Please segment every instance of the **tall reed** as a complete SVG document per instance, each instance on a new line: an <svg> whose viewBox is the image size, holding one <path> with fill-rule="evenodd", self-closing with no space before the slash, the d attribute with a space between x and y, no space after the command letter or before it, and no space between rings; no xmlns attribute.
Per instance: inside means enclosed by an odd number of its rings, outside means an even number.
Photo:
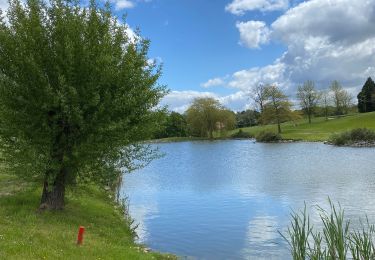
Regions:
<svg viewBox="0 0 375 260"><path fill-rule="evenodd" d="M303 211L291 213L291 219L290 224L287 229L286 234L279 232L283 239L288 243L292 257L296 260L306 260L304 259L321 260L325 259L340 260L350 259L359 260L371 260L375 259L375 248L374 244L375 226L370 224L366 216L366 223L361 222L361 229L350 231L350 221L345 219L344 212L339 203L336 207L329 198L329 212L318 206L317 207L322 225L322 230L315 230L311 223L305 206Z"/></svg>

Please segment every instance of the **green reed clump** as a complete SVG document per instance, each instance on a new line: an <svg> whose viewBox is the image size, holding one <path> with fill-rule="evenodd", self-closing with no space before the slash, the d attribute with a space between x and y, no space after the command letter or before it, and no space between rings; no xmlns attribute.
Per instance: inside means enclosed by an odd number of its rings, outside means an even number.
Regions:
<svg viewBox="0 0 375 260"><path fill-rule="evenodd" d="M327 247L327 253L331 259L337 259L342 260L346 259L346 255L348 250L349 245L348 240L349 228L350 222L344 220L344 210L342 210L340 204L337 211L333 203L329 200L331 211L330 214L320 207L318 207L320 212L320 216L324 226L323 231L323 237Z"/></svg>
<svg viewBox="0 0 375 260"><path fill-rule="evenodd" d="M375 234L375 229L374 225L369 224L368 218L366 216L366 222L365 224L361 223L362 225L362 229L357 231L352 232L350 239L350 245L349 245L352 256L354 260L373 259L375 259L375 252L374 243L373 239Z"/></svg>
<svg viewBox="0 0 375 260"><path fill-rule="evenodd" d="M375 259L375 248L374 243L375 229L374 225L370 225L366 216L367 221L364 225L361 221L362 228L359 230L350 231L350 221L344 219L344 212L339 203L336 207L329 199L330 211L327 211L318 206L319 215L323 225L322 230L316 231L310 223L309 216L306 210L306 204L303 211L298 213L292 212L290 224L285 235L279 232L289 246L293 259L298 260L310 259L315 260L331 259L340 260L349 259L360 260Z"/></svg>
<svg viewBox="0 0 375 260"><path fill-rule="evenodd" d="M308 244L308 239L312 231L312 226L311 228L309 217L306 211L306 204L303 210L299 214L295 212L291 213L291 224L288 228L287 233L288 238L279 232L282 237L287 241L291 249L291 254L292 252L293 259L305 259L307 254Z"/></svg>

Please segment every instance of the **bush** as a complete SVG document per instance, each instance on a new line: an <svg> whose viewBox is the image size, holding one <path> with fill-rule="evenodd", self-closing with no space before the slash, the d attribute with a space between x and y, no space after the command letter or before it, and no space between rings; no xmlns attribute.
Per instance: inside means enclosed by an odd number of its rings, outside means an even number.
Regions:
<svg viewBox="0 0 375 260"><path fill-rule="evenodd" d="M247 139L254 138L254 137L251 133L245 132L241 129L239 129L239 131L231 135L232 138L245 138Z"/></svg>
<svg viewBox="0 0 375 260"><path fill-rule="evenodd" d="M351 145L362 142L370 143L374 143L375 141L375 132L372 130L364 128L359 128L355 129L338 134L335 134L330 137L330 143L340 146L347 145Z"/></svg>
<svg viewBox="0 0 375 260"><path fill-rule="evenodd" d="M279 134L272 132L267 131L263 131L256 135L256 141L261 142L277 142L281 140L281 136Z"/></svg>

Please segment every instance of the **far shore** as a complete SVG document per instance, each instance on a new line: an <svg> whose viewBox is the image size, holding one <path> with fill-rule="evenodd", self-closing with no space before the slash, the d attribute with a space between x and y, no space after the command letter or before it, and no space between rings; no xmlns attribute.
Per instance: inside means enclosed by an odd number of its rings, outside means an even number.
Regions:
<svg viewBox="0 0 375 260"><path fill-rule="evenodd" d="M323 117L313 118L312 123L308 123L307 119L304 119L290 122L286 122L281 125L282 132L281 135L282 142L328 142L333 134L341 133L356 128L367 128L371 130L375 130L375 112L371 112L369 113L357 113L336 117L330 117L328 120ZM228 131L225 133L214 133L214 140L241 139L239 138L231 137L241 130L241 131L250 135L248 136L254 136L263 131L271 131L276 133L277 129L277 125L259 125L251 127L241 128ZM176 142L189 141L195 141L210 140L209 138L195 137L171 137L153 140L149 142L156 143ZM356 147L361 145L352 145Z"/></svg>

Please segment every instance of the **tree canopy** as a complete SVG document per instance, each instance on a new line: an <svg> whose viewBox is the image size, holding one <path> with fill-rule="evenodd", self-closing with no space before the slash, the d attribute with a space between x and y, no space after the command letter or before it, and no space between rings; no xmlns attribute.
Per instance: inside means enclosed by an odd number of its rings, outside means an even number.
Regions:
<svg viewBox="0 0 375 260"><path fill-rule="evenodd" d="M155 135L155 138L159 138L178 137L186 137L188 133L187 123L186 120L186 116L181 114L177 112L172 111L172 112L166 114L166 116L163 121L161 125L161 129L158 129L158 130Z"/></svg>
<svg viewBox="0 0 375 260"><path fill-rule="evenodd" d="M59 0L46 3L38 0L28 0L25 4L17 0L11 0L5 19L0 20L0 122L1 154L14 171L24 175L35 176L44 182L41 206L52 209L60 209L64 207L65 186L80 179L88 179L106 183L116 177L109 169L118 169L122 167L134 168L134 159L150 159L150 150L136 143L150 135L158 120L159 111L155 108L165 92L165 87L157 84L161 71L159 66L147 63L149 42L139 36L132 40L127 33L127 27L113 17L108 4L103 8L99 8L93 0L87 8L82 8L78 2Z"/></svg>
<svg viewBox="0 0 375 260"><path fill-rule="evenodd" d="M258 111L258 112L262 113L267 99L267 95L266 90L267 90L267 86L262 84L259 84L255 86L250 93L250 96L254 103L255 107Z"/></svg>
<svg viewBox="0 0 375 260"><path fill-rule="evenodd" d="M300 102L300 105L306 115L307 115L309 123L311 123L311 118L318 103L320 98L320 93L316 91L314 82L310 81L306 81L303 85L298 87L297 93L297 97Z"/></svg>
<svg viewBox="0 0 375 260"><path fill-rule="evenodd" d="M248 127L257 125L259 120L260 114L258 111L248 109L248 110L243 111L239 112L236 113L236 126L239 128Z"/></svg>
<svg viewBox="0 0 375 260"><path fill-rule="evenodd" d="M375 111L375 84L373 80L372 80L370 76L365 83L361 91L357 96L358 100L358 112L363 113Z"/></svg>
<svg viewBox="0 0 375 260"><path fill-rule="evenodd" d="M281 123L293 119L294 115L291 109L292 104L290 102L287 96L276 86L267 86L265 92L267 97L265 103L263 107L263 111L261 115L261 118L264 123L276 123L277 127L278 133L281 133Z"/></svg>
<svg viewBox="0 0 375 260"><path fill-rule="evenodd" d="M211 98L196 98L186 112L188 125L192 134L196 136L213 138L213 132L216 130L222 131L234 128L236 120L235 119L235 114L231 111L223 107L218 100Z"/></svg>
<svg viewBox="0 0 375 260"><path fill-rule="evenodd" d="M332 82L330 86L330 90L333 94L332 98L333 100L334 105L336 112L335 110L336 115L340 115L348 113L348 110L352 103L352 99L353 99L349 92L344 89L339 82L335 80L335 81Z"/></svg>

